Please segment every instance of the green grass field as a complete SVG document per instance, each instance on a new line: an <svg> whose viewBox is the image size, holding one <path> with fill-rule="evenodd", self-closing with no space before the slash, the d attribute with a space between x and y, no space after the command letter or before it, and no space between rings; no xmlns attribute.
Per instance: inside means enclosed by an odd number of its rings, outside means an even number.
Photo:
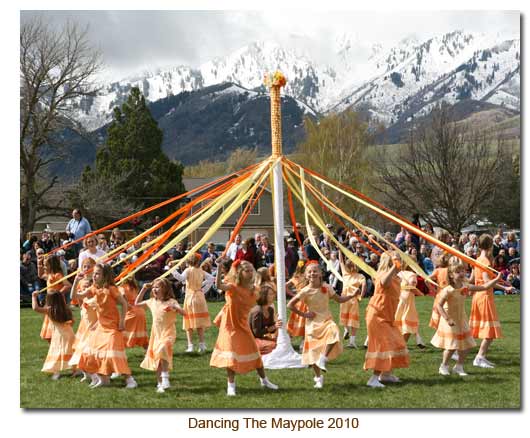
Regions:
<svg viewBox="0 0 530 438"><path fill-rule="evenodd" d="M340 357L329 363L323 390L313 389L312 370L306 369L268 370L268 377L281 388L275 392L262 389L255 372L236 377L238 396L231 398L226 397L226 374L224 370L209 367L210 352L217 335L217 327L207 330L208 351L205 355L183 353L186 343L180 316L177 323L178 338L174 348L174 368L171 374L172 388L160 395L155 392L156 381L155 374L139 368L144 352L139 348L128 350L129 364L139 385L138 389L128 390L123 387L123 379L112 382L111 386L92 390L78 378L64 377L56 382L40 371L49 345L38 337L43 317L29 309L20 309L20 396L22 408L150 408L180 408L187 409L220 408L281 409L300 408L309 409L340 408L344 409L379 408L520 408L520 298L516 296L495 297L505 337L493 343L488 358L497 364L496 369L482 369L471 366L472 354L468 358L465 369L470 375L464 379L455 375L444 377L437 374L442 352L431 346L422 351L410 340L411 367L397 372L403 383L387 385L385 389L374 389L364 386L370 374L362 369L365 351L346 349ZM420 331L427 344L434 331L427 326L432 304L432 297L421 297L416 299L420 318ZM221 307L222 303L209 303L212 318ZM362 344L366 333L364 326L358 332L358 344ZM338 305L333 302L332 307L337 322ZM298 346L300 339L295 338L292 345ZM363 315L367 300L361 303ZM76 310L75 315L77 328L78 314Z"/></svg>

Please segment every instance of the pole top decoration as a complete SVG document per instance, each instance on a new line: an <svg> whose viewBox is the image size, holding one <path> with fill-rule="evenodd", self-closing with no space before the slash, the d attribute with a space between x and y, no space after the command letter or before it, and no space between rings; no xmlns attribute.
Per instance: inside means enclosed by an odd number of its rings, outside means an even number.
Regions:
<svg viewBox="0 0 530 438"><path fill-rule="evenodd" d="M283 74L278 70L273 73L269 73L265 74L264 81L265 85L270 88L271 104L271 132L272 154L273 157L280 157L282 153L281 115L281 111L280 88L286 85L287 80Z"/></svg>

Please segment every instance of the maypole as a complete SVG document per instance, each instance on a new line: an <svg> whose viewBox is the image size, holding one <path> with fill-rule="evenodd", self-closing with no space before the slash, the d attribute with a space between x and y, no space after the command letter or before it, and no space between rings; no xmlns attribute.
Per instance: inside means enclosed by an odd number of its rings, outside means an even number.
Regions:
<svg viewBox="0 0 530 438"><path fill-rule="evenodd" d="M273 166L273 206L275 253L275 270L277 289L277 298L278 318L283 322L283 326L278 330L277 344L275 349L270 353L262 357L265 368L274 369L304 367L301 363L301 357L292 347L289 336L286 330L287 320L285 283L286 285L285 265L283 195L282 156L281 104L280 93L281 87L285 85L286 80L282 73L278 71L265 77L265 84L270 87L271 109L271 135Z"/></svg>

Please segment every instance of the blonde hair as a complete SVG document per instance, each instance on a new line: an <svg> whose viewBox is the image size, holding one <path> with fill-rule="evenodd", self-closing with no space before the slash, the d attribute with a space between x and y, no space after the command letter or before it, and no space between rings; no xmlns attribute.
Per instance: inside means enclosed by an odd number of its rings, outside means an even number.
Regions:
<svg viewBox="0 0 530 438"><path fill-rule="evenodd" d="M311 262L313 263L309 263L306 265L306 269L304 275L304 276L307 282L307 284L309 284L309 280L307 277L308 270L313 267L314 267L319 270L318 271L320 274L320 286L322 286L324 282L323 280L323 276L322 269L318 263L316 262Z"/></svg>
<svg viewBox="0 0 530 438"><path fill-rule="evenodd" d="M392 258L396 255L395 251L387 251L382 254L381 255L379 265L377 272L378 273L386 272L387 271L391 269L393 265L393 261Z"/></svg>
<svg viewBox="0 0 530 438"><path fill-rule="evenodd" d="M158 278L153 281L153 285L154 287L155 283L160 283L162 287L163 295L161 300L159 301L166 301L172 298L175 298L173 291L172 286L170 282L167 278Z"/></svg>
<svg viewBox="0 0 530 438"><path fill-rule="evenodd" d="M460 271L465 270L465 264L458 258L454 256L449 259L448 268L448 280L450 285L454 287L455 286L453 276L455 273Z"/></svg>
<svg viewBox="0 0 530 438"><path fill-rule="evenodd" d="M252 268L253 272L253 277L250 283L253 285L254 284L256 272L254 266L249 262L244 260L239 263L233 263L229 274L230 278L234 279L236 285L240 286L242 282L241 279L241 274L244 268L248 267Z"/></svg>

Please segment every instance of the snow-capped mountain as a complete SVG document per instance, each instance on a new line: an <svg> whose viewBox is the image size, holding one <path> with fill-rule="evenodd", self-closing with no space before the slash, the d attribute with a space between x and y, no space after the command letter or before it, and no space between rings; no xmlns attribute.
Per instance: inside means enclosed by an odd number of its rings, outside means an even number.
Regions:
<svg viewBox="0 0 530 438"><path fill-rule="evenodd" d="M444 101L453 104L460 100L471 99L503 105L509 108L519 110L520 80L520 40L508 40L495 44L495 40L489 35L456 32L431 39L421 44L392 49L376 61L377 75L353 90L330 110L341 111L349 107L367 106L379 119L387 124L391 124L403 116L422 115L429 111L437 102Z"/></svg>
<svg viewBox="0 0 530 438"><path fill-rule="evenodd" d="M357 35L340 35L336 37L334 46L326 64L316 62L292 47L284 47L272 42L257 42L247 45L223 58L214 59L195 68L182 66L145 73L106 85L98 97L81 101L78 105L79 120L89 129L97 128L110 121L113 107L123 103L131 87L138 86L150 102L169 96L229 81L249 89L261 89L263 74L280 68L288 80L284 92L320 112L337 112L351 107L369 109L374 116L388 125L413 114L423 114L442 100L452 103L465 99L480 100L520 110L520 39L507 39L497 34L483 34L458 31L420 41L414 38L407 38L393 45L365 41Z"/></svg>

